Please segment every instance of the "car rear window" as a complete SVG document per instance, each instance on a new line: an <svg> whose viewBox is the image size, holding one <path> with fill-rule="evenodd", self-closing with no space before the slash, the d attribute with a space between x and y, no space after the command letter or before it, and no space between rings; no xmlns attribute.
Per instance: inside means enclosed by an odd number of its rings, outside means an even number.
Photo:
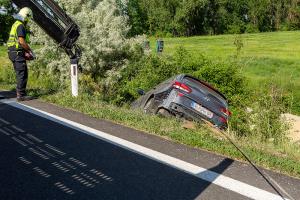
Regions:
<svg viewBox="0 0 300 200"><path fill-rule="evenodd" d="M183 80L185 84L193 88L196 88L200 90L205 90L202 92L206 93L210 93L214 95L213 96L217 97L223 104L227 105L227 102L226 97L217 90L208 84L204 82L205 83L202 83L199 81L190 77L185 77Z"/></svg>

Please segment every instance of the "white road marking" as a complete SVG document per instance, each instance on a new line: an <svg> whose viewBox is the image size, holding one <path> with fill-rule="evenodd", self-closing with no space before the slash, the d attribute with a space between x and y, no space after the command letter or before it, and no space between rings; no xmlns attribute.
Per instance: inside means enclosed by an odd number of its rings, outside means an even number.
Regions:
<svg viewBox="0 0 300 200"><path fill-rule="evenodd" d="M26 134L26 136L30 139L34 140L39 143L42 143L43 141L31 134Z"/></svg>
<svg viewBox="0 0 300 200"><path fill-rule="evenodd" d="M27 146L27 144L15 137L12 137L13 140L25 147Z"/></svg>
<svg viewBox="0 0 300 200"><path fill-rule="evenodd" d="M54 151L58 154L62 156L67 154L61 151L55 147L52 146L48 144L45 144L45 146L49 149L53 150Z"/></svg>
<svg viewBox="0 0 300 200"><path fill-rule="evenodd" d="M0 121L5 124L7 125L11 124L5 120L1 118L0 117Z"/></svg>
<svg viewBox="0 0 300 200"><path fill-rule="evenodd" d="M26 164L26 165L30 165L32 162L23 157L19 157L19 160Z"/></svg>
<svg viewBox="0 0 300 200"><path fill-rule="evenodd" d="M45 155L41 153L37 150L33 148L29 148L28 150L32 152L34 154L40 157L41 158L43 158L45 160L50 160L48 159L50 158Z"/></svg>
<svg viewBox="0 0 300 200"><path fill-rule="evenodd" d="M6 103L14 107L28 112L63 125L79 131L121 147L151 159L167 165L177 169L224 188L242 195L249 198L259 200L284 200L281 196L272 193L250 185L242 182L206 169L195 165L147 148L125 140L111 135L107 133L94 129L72 121L37 109L29 106L24 105L11 101L0 101ZM287 198L283 198L286 200L289 200Z"/></svg>
<svg viewBox="0 0 300 200"><path fill-rule="evenodd" d="M25 131L13 125L11 127L21 133L24 133Z"/></svg>
<svg viewBox="0 0 300 200"><path fill-rule="evenodd" d="M0 132L8 136L10 136L10 134L5 131L1 129L0 128Z"/></svg>

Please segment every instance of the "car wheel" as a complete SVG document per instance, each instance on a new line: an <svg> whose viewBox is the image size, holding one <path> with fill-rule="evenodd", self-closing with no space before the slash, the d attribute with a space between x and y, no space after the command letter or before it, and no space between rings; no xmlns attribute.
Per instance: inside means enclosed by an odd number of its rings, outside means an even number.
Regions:
<svg viewBox="0 0 300 200"><path fill-rule="evenodd" d="M154 113L153 105L154 103L154 99L152 96L147 102L144 107L144 112L147 113Z"/></svg>
<svg viewBox="0 0 300 200"><path fill-rule="evenodd" d="M172 117L173 116L170 112L170 111L164 108L160 108L157 113L159 115L165 117Z"/></svg>

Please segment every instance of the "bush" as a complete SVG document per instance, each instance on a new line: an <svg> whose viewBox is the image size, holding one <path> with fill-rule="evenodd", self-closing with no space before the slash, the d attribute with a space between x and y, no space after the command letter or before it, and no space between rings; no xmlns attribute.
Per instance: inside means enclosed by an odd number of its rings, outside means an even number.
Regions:
<svg viewBox="0 0 300 200"><path fill-rule="evenodd" d="M111 98L114 103L120 104L127 103L131 102L138 97L137 90L139 87L147 91L164 80L169 78L177 73L177 68L173 65L172 61L167 58L154 55L144 56L141 60L132 63L126 68L121 72L121 78L119 84L115 85L115 89L110 89L110 91L118 91L112 94Z"/></svg>
<svg viewBox="0 0 300 200"><path fill-rule="evenodd" d="M235 134L241 137L253 137L259 139L258 141L268 142L269 140L275 144L282 142L286 137L286 132L289 126L281 120L281 114L285 112L291 104L289 97L285 96L281 90L279 90L277 86L266 83L260 91L256 91L249 94L247 99L243 99L242 101L244 105L236 106L233 111L234 115L230 121L230 125L233 130Z"/></svg>
<svg viewBox="0 0 300 200"><path fill-rule="evenodd" d="M270 140L276 144L280 143L285 137L286 125L281 121L280 116L287 108L290 105L289 98L274 86L270 87L271 83L266 83L264 90L254 92L248 86L248 82L242 74L241 69L236 63L213 62L201 55L197 56L189 54L184 48L178 48L174 56L163 56L152 55L146 56L134 62L130 63L128 67L123 69L117 85L109 89L111 95L105 100L121 105L127 104L138 98L137 89L141 88L147 91L156 85L169 78L175 75L183 73L192 75L207 82L216 88L228 98L231 110L233 115L230 121L230 129L237 137L252 137L260 141L266 142Z"/></svg>
<svg viewBox="0 0 300 200"><path fill-rule="evenodd" d="M178 48L173 56L161 56L153 55L145 56L140 59L129 64L127 68L125 68L121 71L120 78L112 88L107 88L109 96L106 100L119 104L129 103L138 98L137 89L141 88L147 91L156 85L178 74L189 74L198 78L206 81L214 86L227 96L228 96L230 100L235 100L234 96L243 95L246 91L245 77L240 73L240 69L236 64L230 63L215 63L209 60L202 55L193 55L188 52L183 47Z"/></svg>
<svg viewBox="0 0 300 200"><path fill-rule="evenodd" d="M235 96L239 96L244 95L247 93L247 82L241 72L241 70L236 64L232 63L231 64L219 63L213 64L215 63L210 63L202 67L197 71L193 73L194 76L207 82L211 84L226 96L230 101L236 105L237 104Z"/></svg>
<svg viewBox="0 0 300 200"><path fill-rule="evenodd" d="M170 78L175 75L184 73L191 74L195 71L203 66L208 61L201 55L192 55L185 50L185 49L181 47L176 50L175 56L156 55L152 55L144 56L139 59L132 62L125 68L121 71L120 78L115 85L108 89L109 97L105 100L108 100L118 104L130 103L138 97L137 90L140 88L146 91L150 90L153 87L163 81Z"/></svg>

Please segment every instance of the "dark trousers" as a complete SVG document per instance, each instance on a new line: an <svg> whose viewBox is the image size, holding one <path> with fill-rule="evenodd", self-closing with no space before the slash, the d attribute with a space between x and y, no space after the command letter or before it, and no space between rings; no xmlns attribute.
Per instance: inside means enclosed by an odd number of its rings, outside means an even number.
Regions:
<svg viewBox="0 0 300 200"><path fill-rule="evenodd" d="M16 88L18 97L19 96L25 96L26 94L26 89L28 78L28 69L26 63L26 61L20 62L16 62L18 61L14 62L13 63L16 74L17 86Z"/></svg>
<svg viewBox="0 0 300 200"><path fill-rule="evenodd" d="M25 96L26 94L26 89L28 78L28 70L26 62L24 55L24 52L9 51L9 57L13 64L16 75L17 85L16 89L17 91L17 95L20 96Z"/></svg>

